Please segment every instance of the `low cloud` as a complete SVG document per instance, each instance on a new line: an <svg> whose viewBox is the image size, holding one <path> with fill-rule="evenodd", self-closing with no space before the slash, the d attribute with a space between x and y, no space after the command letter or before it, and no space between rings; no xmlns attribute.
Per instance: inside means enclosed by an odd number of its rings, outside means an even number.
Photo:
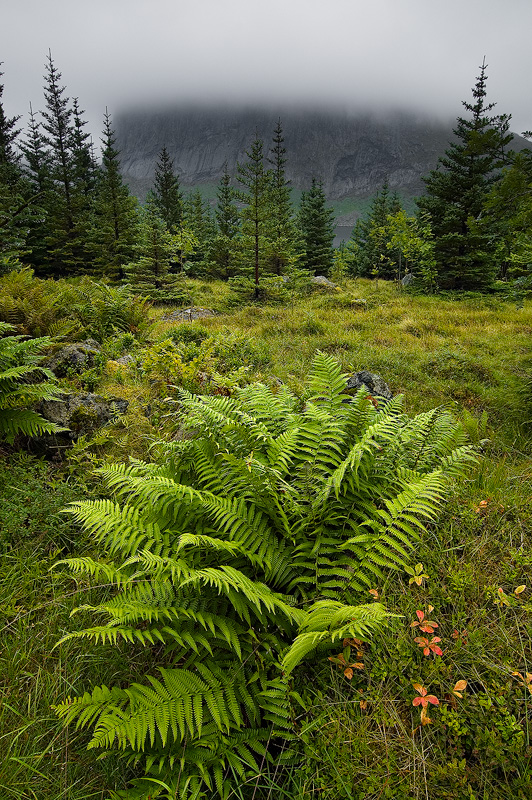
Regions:
<svg viewBox="0 0 532 800"><path fill-rule="evenodd" d="M524 80L528 73L529 34L532 29L532 4L527 0L447 0L445 4L422 0L267 0L94 0L89 4L64 0L21 0L3 9L0 57L3 61L6 112L25 114L31 101L35 110L43 107L43 66L49 47L70 97L78 96L96 136L106 105L115 117L124 109L188 103L215 104L324 105L379 110L403 108L448 118L461 113L460 100L467 100L485 54L488 65L488 100L496 101L498 113L512 113L514 131L532 127L532 99Z"/></svg>

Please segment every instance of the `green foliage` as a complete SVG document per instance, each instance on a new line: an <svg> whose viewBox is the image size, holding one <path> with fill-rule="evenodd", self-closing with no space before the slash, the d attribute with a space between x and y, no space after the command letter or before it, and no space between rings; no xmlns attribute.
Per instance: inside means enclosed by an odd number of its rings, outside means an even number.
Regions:
<svg viewBox="0 0 532 800"><path fill-rule="evenodd" d="M54 338L72 338L93 337L100 341L118 331L130 333L138 338L142 338L150 327L149 310L150 306L147 300L133 293L130 286L115 287L85 278L74 281L35 278L32 269L25 268L8 274L0 280L0 317L15 326L18 332L33 336L47 335Z"/></svg>
<svg viewBox="0 0 532 800"><path fill-rule="evenodd" d="M136 291L154 301L170 303L180 299L182 294L179 284L179 279L175 274L171 274L172 268L179 263L182 238L170 232L164 219L159 215L158 208L153 197L149 196L146 204L140 213L137 243L135 247L136 253L136 260L125 267L126 276Z"/></svg>
<svg viewBox="0 0 532 800"><path fill-rule="evenodd" d="M244 204L241 214L241 234L239 241L240 272L247 278L253 278L255 299L258 299L260 294L260 280L264 271L267 270L267 260L266 247L268 240L268 233L270 218L269 198L270 188L270 176L264 164L264 145L262 139L256 138L246 153L247 161L237 165L237 179L241 188L236 194L236 198Z"/></svg>
<svg viewBox="0 0 532 800"><path fill-rule="evenodd" d="M495 277L497 264L493 260L490 232L478 223L491 187L497 178L497 171L504 162L504 149L512 139L509 129L509 117L505 115L489 115L495 104L486 104L486 66L483 62L473 93L473 103L462 103L471 116L468 120L459 116L454 132L456 140L451 143L444 157L440 158L438 168L425 177L426 193L418 201L418 207L429 215L433 233L439 285L446 288L475 289L488 287Z"/></svg>
<svg viewBox="0 0 532 800"><path fill-rule="evenodd" d="M217 206L215 212L217 227L217 232L211 243L209 254L209 258L216 266L216 271L222 279L233 277L237 269L237 237L239 229L239 215L235 200L235 191L231 185L231 179L226 166L217 191Z"/></svg>
<svg viewBox="0 0 532 800"><path fill-rule="evenodd" d="M141 682L100 687L62 702L56 710L67 721L93 730L89 748L118 749L145 770L145 775L125 797L229 797L234 780L241 783L259 773L259 760L274 763L270 744L293 739L292 704L296 699L287 676L305 658L347 636L367 638L384 625L388 615L380 603L359 604L370 586L388 571L402 566L427 522L435 519L449 481L476 460L462 430L447 413L436 410L409 420L401 411L401 398L377 408L362 390L351 401L344 391L345 378L335 360L318 353L310 377L305 406L284 387L275 392L258 383L240 390L235 398L196 397L182 390L177 423L193 435L166 447L167 455L161 465L139 462L108 467L98 472L116 499L75 503L70 511L104 552L103 559L77 558L66 561L73 573L96 577L116 587L112 600L82 608L104 618L100 624L65 635L63 641L86 637L113 645L129 642L132 648L150 648L159 670Z"/></svg>
<svg viewBox="0 0 532 800"><path fill-rule="evenodd" d="M301 233L304 255L302 259L302 265L314 274L328 275L333 266L333 244L334 236L333 211L326 207L326 200L323 188L323 183L313 178L310 190L302 194L298 218L298 225Z"/></svg>
<svg viewBox="0 0 532 800"><path fill-rule="evenodd" d="M426 292L433 292L435 287L436 273L436 264L434 254L434 245L431 229L426 217L409 217L403 209L395 214L387 217L387 226L390 237L386 245L389 251L399 257L397 277L400 280L404 273L409 272L415 275L415 288L419 287Z"/></svg>
<svg viewBox="0 0 532 800"><path fill-rule="evenodd" d="M389 218L401 213L401 205L396 194L391 195L386 181L373 199L367 217L357 221L347 246L347 255L351 273L355 275L388 279L396 279L399 271L398 253L395 248L391 248L390 244L393 233L390 229Z"/></svg>
<svg viewBox="0 0 532 800"><path fill-rule="evenodd" d="M5 439L9 443L13 443L16 435L34 436L39 434L52 433L65 430L59 426L46 420L31 408L39 401L57 399L62 393L53 383L54 375L48 370L39 366L42 350L51 343L48 338L26 340L21 336L10 336L13 326L0 321L0 439Z"/></svg>
<svg viewBox="0 0 532 800"><path fill-rule="evenodd" d="M124 275L124 265L132 260L137 237L137 199L132 197L120 174L120 152L115 148L116 136L112 127L110 114L106 111L104 118L104 127L102 140L102 163L98 176L94 200L94 214L90 235L95 265L100 273L111 279L122 279Z"/></svg>
<svg viewBox="0 0 532 800"><path fill-rule="evenodd" d="M228 330L214 336L208 331L200 326L195 327L184 324L178 328L167 332L161 341L150 347L143 353L141 370L143 375L166 396L175 386L207 394L229 394L237 387L249 382L251 369L256 369L268 363L268 354L264 347L250 339Z"/></svg>
<svg viewBox="0 0 532 800"><path fill-rule="evenodd" d="M175 233L179 229L183 214L183 197L180 187L178 177L174 174L173 163L165 146L162 147L155 170L155 180L152 195L160 216L165 223L167 230Z"/></svg>
<svg viewBox="0 0 532 800"><path fill-rule="evenodd" d="M97 282L86 280L78 285L75 290L70 311L71 315L82 325L86 333L100 341L118 331L131 333L140 338L146 334L150 324L148 313L150 306L148 300L133 293L129 285L114 287L102 282Z"/></svg>

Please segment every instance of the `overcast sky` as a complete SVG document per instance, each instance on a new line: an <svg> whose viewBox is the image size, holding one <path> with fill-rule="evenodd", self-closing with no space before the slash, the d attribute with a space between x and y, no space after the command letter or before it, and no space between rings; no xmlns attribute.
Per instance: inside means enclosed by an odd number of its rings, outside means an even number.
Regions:
<svg viewBox="0 0 532 800"><path fill-rule="evenodd" d="M31 101L35 110L43 107L42 78L49 48L70 97L78 96L95 134L99 132L106 105L115 118L122 109L149 104L173 104L193 100L201 102L337 103L345 107L370 106L379 109L404 107L452 118L461 112L460 100L468 99L484 55L488 64L488 99L497 103L496 112L513 114L512 129L518 132L532 127L530 40L532 29L532 0L0 0L0 59L3 63L4 104L7 114L26 114Z"/></svg>

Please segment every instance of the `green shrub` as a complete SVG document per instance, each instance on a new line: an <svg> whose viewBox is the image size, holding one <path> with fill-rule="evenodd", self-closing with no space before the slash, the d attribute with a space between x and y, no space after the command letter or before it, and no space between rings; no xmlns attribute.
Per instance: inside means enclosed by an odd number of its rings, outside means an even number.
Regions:
<svg viewBox="0 0 532 800"><path fill-rule="evenodd" d="M92 336L100 342L117 332L134 334L137 338L144 338L150 326L149 310L150 306L148 300L133 293L129 285L114 287L102 282L94 282L86 279L76 287L74 296L70 308L70 313L82 326L86 335Z"/></svg>
<svg viewBox="0 0 532 800"><path fill-rule="evenodd" d="M56 400L62 393L53 383L55 377L51 371L40 366L41 352L51 341L47 338L27 340L22 336L4 335L13 330L13 326L0 321L0 439L4 438L9 443L13 443L16 435L34 436L38 434L59 432L65 430L54 423L49 422L32 409L33 405L42 400Z"/></svg>
<svg viewBox="0 0 532 800"><path fill-rule="evenodd" d="M104 619L93 627L68 634L65 639L85 637L112 645L128 641L133 649L150 648L158 673L128 686L127 672L114 687L101 686L59 704L58 712L66 721L94 729L89 748L118 749L145 770L132 791L118 792L117 797L154 798L230 797L233 787L259 775L261 761L279 766L293 755L293 704L301 701L288 678L302 660L354 636L364 639L385 625L387 613L380 603L366 603L367 591L389 569L403 567L408 553L423 530L423 521L435 519L448 482L475 459L461 427L439 409L409 420L401 411L401 398L377 409L363 390L351 401L345 394L345 377L332 358L318 353L311 373L306 407L284 387L275 392L258 383L240 390L235 398L199 398L181 391L179 425L189 428L190 436L168 446L161 466L138 461L98 471L117 499L75 503L71 512L104 552L101 559L82 558L65 561L73 572L89 575L115 586L115 598L98 606L84 606Z"/></svg>

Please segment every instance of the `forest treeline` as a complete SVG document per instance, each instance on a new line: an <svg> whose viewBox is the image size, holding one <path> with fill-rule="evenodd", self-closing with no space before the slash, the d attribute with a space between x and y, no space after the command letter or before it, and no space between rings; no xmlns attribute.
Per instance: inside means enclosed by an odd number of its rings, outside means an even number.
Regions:
<svg viewBox="0 0 532 800"><path fill-rule="evenodd" d="M260 297L270 285L292 274L347 275L399 280L407 273L414 275L419 289L488 289L498 280L530 281L532 256L532 150L512 151L509 114L493 114L494 104L486 101L486 63L482 64L470 101L462 103L468 115L457 119L453 141L425 181L425 193L417 201L417 213L409 215L386 183L372 201L368 216L356 223L350 241L334 249L334 220L319 179L315 176L296 209L291 198L281 120L268 146L257 135L233 176L226 170L220 182L214 209L197 190L185 195L166 146L161 149L156 166L154 184L144 204L131 195L122 178L111 115L105 111L100 156L96 154L78 98L70 100L50 53L45 66L44 109L36 114L31 107L27 131L18 129L19 117L8 118L4 113L0 86L0 274L28 264L37 276L58 278L82 275L125 282L152 299L167 303L179 298L179 276L223 278Z"/></svg>

